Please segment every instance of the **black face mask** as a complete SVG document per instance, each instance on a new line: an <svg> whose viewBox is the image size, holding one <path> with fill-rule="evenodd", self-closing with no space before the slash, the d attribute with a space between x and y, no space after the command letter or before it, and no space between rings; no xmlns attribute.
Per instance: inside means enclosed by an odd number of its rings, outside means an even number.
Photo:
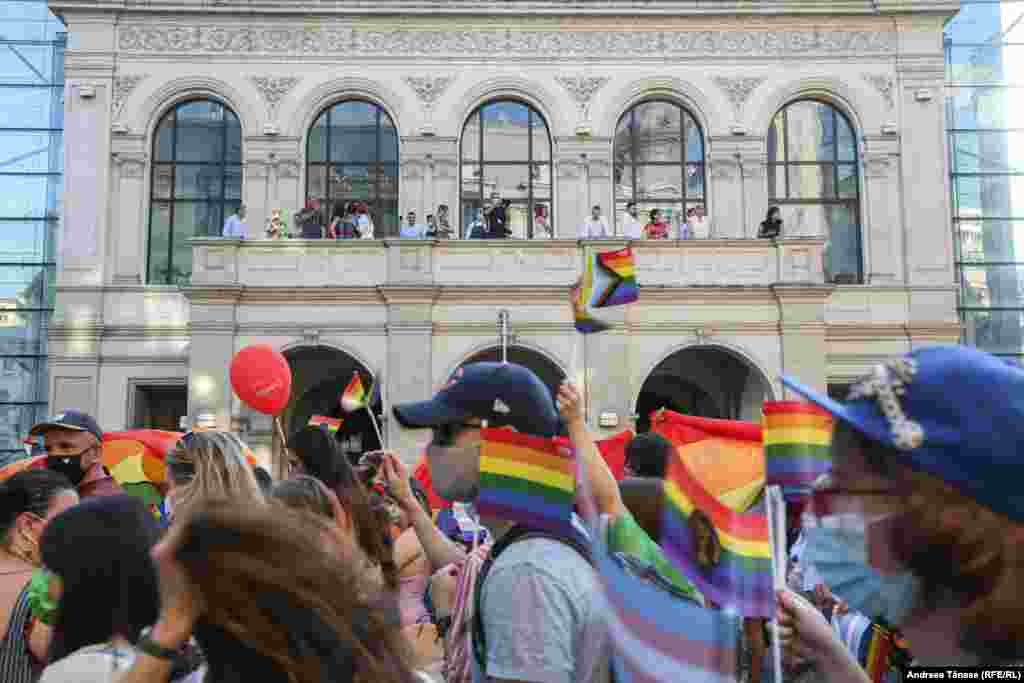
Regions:
<svg viewBox="0 0 1024 683"><path fill-rule="evenodd" d="M85 477L85 472L82 468L82 454L66 456L48 456L46 462L47 468L58 473L62 474L70 480L73 485L77 487Z"/></svg>

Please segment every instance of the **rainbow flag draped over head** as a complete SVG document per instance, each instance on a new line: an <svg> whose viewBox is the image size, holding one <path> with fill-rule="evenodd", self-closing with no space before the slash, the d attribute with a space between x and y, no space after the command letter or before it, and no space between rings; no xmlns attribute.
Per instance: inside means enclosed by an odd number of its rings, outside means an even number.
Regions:
<svg viewBox="0 0 1024 683"><path fill-rule="evenodd" d="M712 496L735 512L747 512L761 494L765 483L765 463L762 448L762 431L760 425L750 422L702 418L684 415L664 409L651 414L652 430L672 442L691 473Z"/></svg>
<svg viewBox="0 0 1024 683"><path fill-rule="evenodd" d="M763 435L767 485L780 485L787 502L805 501L810 494L812 482L831 469L830 445L833 421L827 412L809 403L798 401L764 402L763 413Z"/></svg>
<svg viewBox="0 0 1024 683"><path fill-rule="evenodd" d="M339 431L343 423L343 420L336 418L332 418L321 415L313 415L307 423L310 426L325 426L330 433L335 433Z"/></svg>
<svg viewBox="0 0 1024 683"><path fill-rule="evenodd" d="M571 517L575 494L575 479L574 460L569 450L558 445L553 439L534 436L499 428L482 430L482 441L480 461L480 492L476 507L481 516L507 520L534 528L563 533L571 528Z"/></svg>
<svg viewBox="0 0 1024 683"><path fill-rule="evenodd" d="M592 263L587 271L591 279L589 304L595 308L608 307L629 304L637 301L639 292L635 275L635 264L631 248L627 247L620 250L594 253L591 258Z"/></svg>
<svg viewBox="0 0 1024 683"><path fill-rule="evenodd" d="M354 371L350 381L344 390L340 399L341 407L347 412L352 412L368 406L372 392L372 384L370 393L365 389L358 371Z"/></svg>
<svg viewBox="0 0 1024 683"><path fill-rule="evenodd" d="M723 608L731 608L747 617L774 618L774 606L772 560L767 517L763 514L735 512L715 498L693 475L682 457L677 457L669 465L664 482L665 502L662 515L662 545L666 553L707 598Z"/></svg>
<svg viewBox="0 0 1024 683"><path fill-rule="evenodd" d="M615 648L613 659L618 681L625 683L673 683L680 681L699 683L731 683L736 680L740 629L740 617L721 610L713 610L679 600L666 599L666 594L648 582L627 572L604 552L600 552L598 564L610 609L607 617Z"/></svg>
<svg viewBox="0 0 1024 683"><path fill-rule="evenodd" d="M570 302L573 312L575 329L582 334L588 334L600 332L610 329L610 325L591 316L588 311L586 302L589 300L590 294L588 287L589 278L584 275L570 290Z"/></svg>

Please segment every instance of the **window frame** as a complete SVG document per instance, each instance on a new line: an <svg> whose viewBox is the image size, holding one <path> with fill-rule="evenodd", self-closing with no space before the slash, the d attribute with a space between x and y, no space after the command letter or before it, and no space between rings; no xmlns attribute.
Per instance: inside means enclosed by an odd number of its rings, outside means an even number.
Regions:
<svg viewBox="0 0 1024 683"><path fill-rule="evenodd" d="M704 129L699 120L687 106L673 99L664 97L651 97L642 99L630 105L618 118L612 137L612 183L614 224L617 229L621 222L620 203L625 206L632 202L638 205L663 202L682 205L681 220L685 221L688 203L703 205L706 217L711 215L707 178L707 141ZM663 162L639 161L634 157L639 139L635 122L635 114L641 106L654 103L671 105L679 110L680 128L680 156L678 161ZM681 169L681 195L667 199L642 199L638 197L637 182L640 167L677 167ZM627 117L632 117L634 125L629 126L629 147L633 152L628 161L620 164L617 149L618 133ZM687 123L689 119L701 140L701 156L699 161L688 160L688 152ZM688 193L688 178L687 171L689 166L698 166L700 175L702 191L698 199L691 199ZM631 168L630 197L622 200L618 197L617 170L623 167Z"/></svg>
<svg viewBox="0 0 1024 683"><path fill-rule="evenodd" d="M401 221L400 202L401 170L400 151L400 134L394 118L383 104L364 97L348 97L334 101L321 109L313 119L306 132L305 157L305 201L316 200L325 203L330 212L336 202L346 203L354 201L366 202L371 208L370 214L374 224L376 239L398 236L398 222L392 231L385 223L386 213L383 209L383 197L381 191L381 180L387 167L393 167L395 181L394 200L395 214L396 221ZM375 160L367 161L332 160L331 112L337 107L354 102L368 105L375 108L374 144ZM368 199L340 196L336 198L330 194L331 185L328 171L334 167L355 167L367 170L368 186L373 187ZM311 161L310 149L312 132L324 116L324 159L320 161ZM383 141L382 137L383 123L385 116L395 133L395 148L394 161L382 161ZM312 169L319 169L323 175L325 197L315 197L310 192L311 184L310 179Z"/></svg>
<svg viewBox="0 0 1024 683"><path fill-rule="evenodd" d="M534 239L533 231L536 207L543 204L547 207L546 219L554 235L555 227L554 144L550 126L547 119L539 108L524 99L511 96L502 96L484 101L474 108L464 120L459 139L458 184L459 233L462 238L467 238L466 231L469 226L464 224L466 213L465 208L466 200L463 193L466 183L463 177L463 169L467 164L479 171L476 182L478 188L480 208L491 198L484 196L485 167L490 166L504 167L518 166L527 168L527 212L526 239ZM483 112L486 107L506 103L526 107L528 114L527 137L527 161L501 160L487 161L485 151L485 129ZM543 125L548 145L548 161L534 161L534 116ZM466 130L475 116L478 120L477 159L469 159L464 155ZM548 182L551 192L547 198L538 200L535 194L535 181L541 181L540 169L547 165Z"/></svg>
<svg viewBox="0 0 1024 683"><path fill-rule="evenodd" d="M244 139L241 120L231 106L219 98L207 96L197 96L178 101L164 112L155 125L150 146L151 154L149 186L149 207L147 225L145 280L147 285L179 286L174 276L175 226L175 212L179 205L219 207L221 211L221 229L226 216L223 212L232 204L236 209L244 203ZM178 161L177 156L179 131L179 112L183 107L200 102L212 103L221 107L224 114L221 126L221 148L218 162ZM179 167L188 168L220 168L220 190L218 199L181 199L176 197L177 183L177 171ZM167 227L167 273L165 278L156 279L153 269L154 262L152 249L154 220L157 207L169 207ZM160 132L168 118L171 118L171 147L168 160L162 160L158 150ZM237 124L239 152L237 161L228 160L228 143L229 117L233 117ZM167 197L157 197L155 193L159 168L170 168L170 183ZM239 180L239 198L230 200L225 196L230 167L237 169Z"/></svg>
<svg viewBox="0 0 1024 683"><path fill-rule="evenodd" d="M805 97L789 101L777 110L771 121L770 128L774 128L778 117L783 117L782 130L783 161L770 161L772 153L768 134L765 141L767 154L766 174L768 206L837 206L850 208L856 226L858 271L856 285L865 284L865 256L861 201L863 197L861 185L862 175L860 156L860 136L851 119L842 108L827 99L812 97ZM790 161L790 137L788 110L795 105L808 102L828 107L831 112L832 158L828 161ZM833 197L791 198L790 167L831 167ZM840 159L839 121L844 121L850 130L854 147L853 160ZM856 195L852 197L840 197L840 168L852 168ZM782 170L786 197L776 197L777 173ZM825 235L826 239L832 240L830 235Z"/></svg>

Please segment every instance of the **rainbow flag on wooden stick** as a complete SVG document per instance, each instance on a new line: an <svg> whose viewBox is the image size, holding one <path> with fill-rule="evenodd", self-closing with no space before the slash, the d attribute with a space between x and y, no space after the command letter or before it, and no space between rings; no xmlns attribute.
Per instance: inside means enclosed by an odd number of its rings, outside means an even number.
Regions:
<svg viewBox="0 0 1024 683"><path fill-rule="evenodd" d="M667 554L706 597L722 608L730 607L746 617L774 618L774 606L772 562L767 516L760 514L735 512L719 501L693 476L682 457L671 460L664 483L665 499L662 520L662 546Z"/></svg>
<svg viewBox="0 0 1024 683"><path fill-rule="evenodd" d="M571 529L571 517L575 494L575 476L574 459L569 451L555 443L553 439L523 434L504 429L483 429L480 463L480 492L476 507L481 516L502 519L536 528L560 533Z"/></svg>
<svg viewBox="0 0 1024 683"><path fill-rule="evenodd" d="M343 423L343 420L336 418L332 418L321 415L313 415L308 422L308 425L313 426L325 426L330 433L335 433L339 431Z"/></svg>
<svg viewBox="0 0 1024 683"><path fill-rule="evenodd" d="M780 486L787 501L797 502L808 499L814 481L831 469L830 445L833 421L827 412L809 403L798 401L776 401L763 403L763 436L766 467L766 484Z"/></svg>

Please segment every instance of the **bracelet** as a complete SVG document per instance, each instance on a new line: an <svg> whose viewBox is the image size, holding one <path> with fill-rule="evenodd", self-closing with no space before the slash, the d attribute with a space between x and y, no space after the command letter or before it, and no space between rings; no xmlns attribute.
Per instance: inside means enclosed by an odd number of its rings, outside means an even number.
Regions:
<svg viewBox="0 0 1024 683"><path fill-rule="evenodd" d="M149 656L163 660L172 661L179 656L179 651L175 648L168 648L162 645L151 638L152 628L150 627L143 630L136 645L136 649Z"/></svg>

